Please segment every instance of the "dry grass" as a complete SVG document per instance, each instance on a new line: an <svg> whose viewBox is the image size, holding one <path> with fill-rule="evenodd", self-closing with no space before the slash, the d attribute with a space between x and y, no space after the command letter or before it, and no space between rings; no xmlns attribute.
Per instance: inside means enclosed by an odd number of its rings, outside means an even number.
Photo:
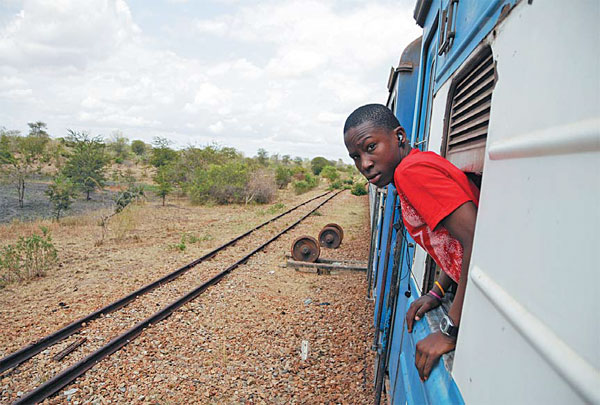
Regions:
<svg viewBox="0 0 600 405"><path fill-rule="evenodd" d="M134 236L132 234L135 230L137 226L142 220L143 210L141 205L133 204L128 206L123 210L110 219L109 226L112 235L117 241L121 241L130 236Z"/></svg>
<svg viewBox="0 0 600 405"><path fill-rule="evenodd" d="M119 298L123 295L193 260L271 217L311 197L321 194L324 190L315 190L297 197L291 192L278 192L276 203L268 205L191 206L186 199L173 198L165 208L157 201L135 206L112 218L103 244L97 242L102 239L102 231L99 225L99 211L82 216L65 217L59 223L48 221L16 222L0 225L0 246L15 242L21 236L26 237L38 231L40 225L47 226L52 234L53 242L58 251L58 265L48 271L46 276L32 281L8 286L0 291L0 324L12 324L10 331L0 336L0 354L9 348L15 349L52 331L58 325L63 325L76 318ZM181 236L186 233L194 235L201 241L186 244L184 252L167 248L181 242ZM44 319L46 323L33 330L28 327L33 320ZM61 307L55 312L47 312L57 306L58 301L69 304L68 310ZM324 222L310 234L318 235Z"/></svg>

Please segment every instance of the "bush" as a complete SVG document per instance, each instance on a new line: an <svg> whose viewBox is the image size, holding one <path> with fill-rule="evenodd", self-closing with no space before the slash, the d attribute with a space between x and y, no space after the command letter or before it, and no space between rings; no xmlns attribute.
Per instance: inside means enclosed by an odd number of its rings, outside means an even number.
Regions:
<svg viewBox="0 0 600 405"><path fill-rule="evenodd" d="M133 140L131 144L131 148L133 152L134 153L139 156L141 156L145 154L146 150L146 145L143 141L139 140Z"/></svg>
<svg viewBox="0 0 600 405"><path fill-rule="evenodd" d="M275 179L271 171L267 170L258 170L251 176L247 186L246 203L254 201L260 204L269 203L275 199L277 191L277 187Z"/></svg>
<svg viewBox="0 0 600 405"><path fill-rule="evenodd" d="M351 194L358 196L366 195L368 193L366 189L366 183L358 182L353 185L351 190Z"/></svg>
<svg viewBox="0 0 600 405"><path fill-rule="evenodd" d="M332 166L328 165L322 169L322 170L320 174L322 178L323 177L329 180L330 183L332 183L337 180L338 180L340 176L336 168Z"/></svg>
<svg viewBox="0 0 600 405"><path fill-rule="evenodd" d="M51 237L47 228L41 226L42 236L35 234L27 238L20 237L15 245L7 245L0 250L0 284L4 285L11 282L28 280L37 277L43 276L49 268L57 262L57 252L52 242Z"/></svg>
<svg viewBox="0 0 600 405"><path fill-rule="evenodd" d="M305 180L301 180L293 183L294 190L297 195L302 194L310 190L311 188Z"/></svg>
<svg viewBox="0 0 600 405"><path fill-rule="evenodd" d="M192 203L199 204L209 202L214 202L219 204L236 203L240 203L245 201L247 185L249 176L248 167L245 163L233 162L222 165L218 165L212 164L205 170L200 169L195 172L188 188L188 190Z"/></svg>
<svg viewBox="0 0 600 405"><path fill-rule="evenodd" d="M292 175L293 179L298 180L305 180L306 174L308 171L307 169L301 166L295 166L292 170Z"/></svg>
<svg viewBox="0 0 600 405"><path fill-rule="evenodd" d="M331 164L326 158L322 157L316 157L312 159L310 163L312 172L316 175L319 175L324 167Z"/></svg>
<svg viewBox="0 0 600 405"><path fill-rule="evenodd" d="M119 213L132 202L137 202L141 200L145 197L144 190L144 186L140 185L131 184L127 189L120 192L116 195L115 200L115 213Z"/></svg>
<svg viewBox="0 0 600 405"><path fill-rule="evenodd" d="M287 187L287 186L291 181L292 173L291 169L288 168L283 166L279 166L276 170L275 180L279 189L283 189Z"/></svg>
<svg viewBox="0 0 600 405"><path fill-rule="evenodd" d="M73 202L77 194L75 188L75 186L70 179L62 175L59 175L54 178L52 183L48 187L45 193L48 197L51 203L53 208L52 212L55 219L59 222L61 213L69 209Z"/></svg>
<svg viewBox="0 0 600 405"><path fill-rule="evenodd" d="M343 183L339 180L337 180L331 183L329 188L332 189L341 189L343 187Z"/></svg>
<svg viewBox="0 0 600 405"><path fill-rule="evenodd" d="M306 192L316 187L318 183L318 181L316 177L309 173L306 173L304 179L304 180L297 181L293 183L294 190L296 194L301 194Z"/></svg>

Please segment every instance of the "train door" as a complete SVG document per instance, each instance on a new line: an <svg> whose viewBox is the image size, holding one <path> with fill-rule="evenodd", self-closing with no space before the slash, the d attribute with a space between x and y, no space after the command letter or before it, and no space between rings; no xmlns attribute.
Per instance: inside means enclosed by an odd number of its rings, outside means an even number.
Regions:
<svg viewBox="0 0 600 405"><path fill-rule="evenodd" d="M376 402L381 396L382 385L384 378L387 382L386 387L387 395L392 396L396 387L395 382L400 371L398 359L400 355L402 330L406 297L403 293L406 289L406 278L410 271L414 247L414 243L404 229L398 202L394 208L395 212L394 234L392 240L392 247L388 266L391 266L391 274L385 306L383 329L380 341L381 345L380 364L376 378ZM388 83L388 88L390 92L387 105L397 117L407 134L411 134L414 116L422 40L418 38L405 48L400 59L398 66L392 70Z"/></svg>

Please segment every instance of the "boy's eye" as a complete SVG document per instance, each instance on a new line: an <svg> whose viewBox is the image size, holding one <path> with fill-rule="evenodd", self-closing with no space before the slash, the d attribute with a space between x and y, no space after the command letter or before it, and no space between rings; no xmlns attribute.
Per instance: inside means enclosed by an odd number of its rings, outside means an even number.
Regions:
<svg viewBox="0 0 600 405"><path fill-rule="evenodd" d="M374 150L376 145L375 143L372 143L368 145L367 146L366 150L370 152Z"/></svg>

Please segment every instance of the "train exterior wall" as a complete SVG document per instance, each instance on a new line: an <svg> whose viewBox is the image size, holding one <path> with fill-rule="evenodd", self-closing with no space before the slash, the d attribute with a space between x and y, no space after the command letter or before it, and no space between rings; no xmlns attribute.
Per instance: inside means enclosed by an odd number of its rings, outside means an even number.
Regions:
<svg viewBox="0 0 600 405"><path fill-rule="evenodd" d="M497 64L498 79L494 90L484 175L471 269L455 362L454 374L467 403L600 403L599 303L596 288L600 218L600 130L599 73L600 37L597 24L600 13L599 2L522 1L488 38Z"/></svg>
<svg viewBox="0 0 600 405"><path fill-rule="evenodd" d="M397 81L390 89L388 105L404 123L406 112L398 110L398 106L413 106L412 146L444 154L450 97L454 83L485 47L492 50L495 78L483 165L483 178L473 254L458 343L454 356L444 356L425 384L420 381L414 365L415 343L437 328L439 314L432 312L407 335L404 320L406 309L422 292L427 254L409 238L403 239L401 231L393 233L389 243L395 248L378 250L376 309L382 300L381 312L376 313L378 366L385 357L388 395L392 403L549 403L600 403L599 304L596 295L598 232L600 225L600 57L600 36L597 25L600 14L599 2L443 0L439 2L418 1L415 17L423 29L419 71L413 73L417 89L401 91ZM448 28L440 17L455 6L454 40L445 52L439 52ZM388 214L376 227L382 247L388 243L385 236L392 216L387 206ZM392 199L395 189L389 185L385 199ZM398 248L400 253L395 264L392 257ZM408 299L403 295L411 286L412 294ZM387 274L383 277L384 262L388 264Z"/></svg>

